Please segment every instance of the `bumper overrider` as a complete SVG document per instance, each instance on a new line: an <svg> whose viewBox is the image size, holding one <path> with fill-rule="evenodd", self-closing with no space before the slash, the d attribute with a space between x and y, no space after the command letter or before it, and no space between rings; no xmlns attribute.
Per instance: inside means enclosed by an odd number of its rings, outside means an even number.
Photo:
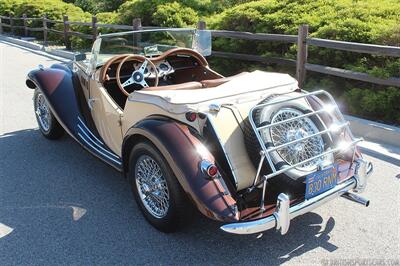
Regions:
<svg viewBox="0 0 400 266"><path fill-rule="evenodd" d="M240 222L228 224L221 226L221 229L226 232L236 234L250 234L259 233L274 228L280 231L282 235L286 234L290 226L290 221L296 217L311 211L323 204L331 200L340 196L350 200L361 204L365 206L369 206L369 201L357 195L350 192L350 190L359 193L365 189L367 183L367 179L373 171L373 167L371 163L363 159L359 159L355 161L355 167L354 176L340 183L333 188L321 194L290 207L290 201L289 196L283 193L279 194L277 201L275 212L271 215L262 219L244 222Z"/></svg>

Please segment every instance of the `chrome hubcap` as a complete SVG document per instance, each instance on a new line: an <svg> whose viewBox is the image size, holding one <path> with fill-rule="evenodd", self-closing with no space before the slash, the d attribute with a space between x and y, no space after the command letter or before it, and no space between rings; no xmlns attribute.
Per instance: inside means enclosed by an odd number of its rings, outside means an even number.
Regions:
<svg viewBox="0 0 400 266"><path fill-rule="evenodd" d="M169 207L169 192L166 180L158 163L148 155L143 155L139 157L136 163L135 168L136 186L141 200L146 209L150 212L150 214L157 218L163 218L167 214Z"/></svg>
<svg viewBox="0 0 400 266"><path fill-rule="evenodd" d="M50 121L51 117L49 107L45 98L41 92L37 97L36 100L36 108L35 112L39 122L41 128L45 131L49 131L50 127Z"/></svg>
<svg viewBox="0 0 400 266"><path fill-rule="evenodd" d="M271 127L270 132L273 145L276 146L293 141L302 139L311 135L320 132L314 123L308 116L300 119L284 123ZM279 149L277 152L281 158L291 165L295 164L313 157L319 155L324 152L324 142L320 134L318 135ZM301 111L291 108L283 108L274 115L271 122L274 123L303 115ZM314 170L320 164L322 159L316 159L305 163L297 167L299 170L310 171Z"/></svg>

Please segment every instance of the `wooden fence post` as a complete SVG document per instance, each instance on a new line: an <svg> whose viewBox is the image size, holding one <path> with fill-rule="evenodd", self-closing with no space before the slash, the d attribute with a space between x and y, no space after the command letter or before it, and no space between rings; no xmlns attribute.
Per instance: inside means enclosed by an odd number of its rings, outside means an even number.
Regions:
<svg viewBox="0 0 400 266"><path fill-rule="evenodd" d="M132 21L133 30L136 31L136 30L140 30L142 27L141 23L141 19L139 18L134 18ZM135 47L139 46L138 45L138 42L140 42L140 36L136 36L138 35L136 33L134 36L133 42Z"/></svg>
<svg viewBox="0 0 400 266"><path fill-rule="evenodd" d="M10 16L9 19L10 27L10 31L13 36L15 32L13 31L15 31L14 28L14 21L13 16Z"/></svg>
<svg viewBox="0 0 400 266"><path fill-rule="evenodd" d="M96 39L98 34L97 22L97 18L96 16L92 16L92 29L93 39L92 37L93 43Z"/></svg>
<svg viewBox="0 0 400 266"><path fill-rule="evenodd" d="M43 16L43 45L46 46L48 45L48 37L47 22L47 16L45 13Z"/></svg>
<svg viewBox="0 0 400 266"><path fill-rule="evenodd" d="M64 38L64 42L66 49L67 50L71 50L71 44L69 38L69 33L68 35L69 30L68 17L69 16L65 15L63 17L63 28Z"/></svg>
<svg viewBox="0 0 400 266"><path fill-rule="evenodd" d="M0 16L0 34L3 34L3 28L2 23L2 19Z"/></svg>
<svg viewBox="0 0 400 266"><path fill-rule="evenodd" d="M141 24L141 19L139 18L134 18L132 21L133 30L137 30L141 29L142 25Z"/></svg>
<svg viewBox="0 0 400 266"><path fill-rule="evenodd" d="M197 29L200 30L205 30L206 28L206 22L204 21L199 21L197 25Z"/></svg>
<svg viewBox="0 0 400 266"><path fill-rule="evenodd" d="M28 37L28 32L27 21L26 17L27 19L27 16L24 12L23 17L24 32L24 36L27 37Z"/></svg>
<svg viewBox="0 0 400 266"><path fill-rule="evenodd" d="M305 64L307 63L308 49L307 43L308 31L308 25L300 25L299 28L298 32L297 51L296 73L296 79L297 77L299 87L303 89L304 81L305 83L306 73Z"/></svg>

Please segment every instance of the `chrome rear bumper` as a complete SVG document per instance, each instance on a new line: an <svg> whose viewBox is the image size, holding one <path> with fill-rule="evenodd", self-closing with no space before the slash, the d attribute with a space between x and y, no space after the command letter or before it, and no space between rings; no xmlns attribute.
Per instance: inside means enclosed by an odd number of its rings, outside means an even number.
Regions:
<svg viewBox="0 0 400 266"><path fill-rule="evenodd" d="M284 193L279 194L277 201L277 206L275 212L271 215L265 218L257 220L245 222L241 222L223 225L221 228L225 232L237 234L250 234L259 233L274 228L280 230L281 234L286 234L290 225L290 220L296 217L311 211L323 204L339 196L345 195L347 199L351 198L351 200L356 201L366 206L369 204L365 204L366 200L358 196L349 196L349 190L352 190L360 192L365 188L367 179L373 170L372 164L362 159L356 160L356 167L355 176L352 177L339 184L333 188L321 194L290 207L290 198Z"/></svg>

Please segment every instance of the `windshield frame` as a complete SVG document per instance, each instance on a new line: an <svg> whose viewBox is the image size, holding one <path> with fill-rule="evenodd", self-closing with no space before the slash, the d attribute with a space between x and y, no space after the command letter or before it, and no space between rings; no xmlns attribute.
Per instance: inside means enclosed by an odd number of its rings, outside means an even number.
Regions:
<svg viewBox="0 0 400 266"><path fill-rule="evenodd" d="M192 47L186 47L190 49L196 50L196 42L199 34L199 30L192 28L158 28L153 28L147 29L128 31L114 33L102 34L98 36L92 47L90 65L91 63L91 69L95 69L103 65L104 65L104 61L99 63L99 58L101 47L101 43L103 38L123 36L129 34L140 33L163 32L187 32L193 34Z"/></svg>

